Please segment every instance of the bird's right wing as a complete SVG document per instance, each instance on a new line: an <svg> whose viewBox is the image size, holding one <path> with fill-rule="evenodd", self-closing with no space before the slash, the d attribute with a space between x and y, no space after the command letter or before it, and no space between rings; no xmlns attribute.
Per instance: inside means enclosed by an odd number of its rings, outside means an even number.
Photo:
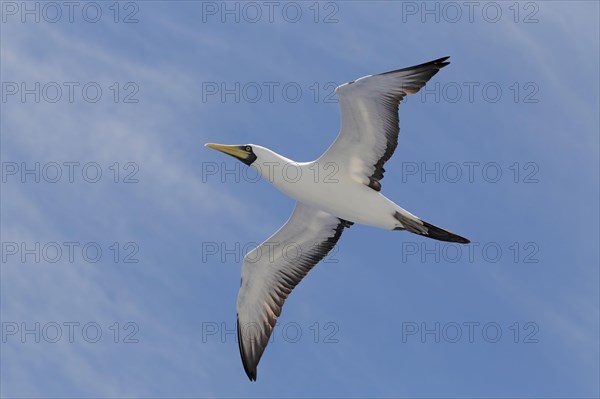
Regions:
<svg viewBox="0 0 600 399"><path fill-rule="evenodd" d="M326 212L308 206L298 202L289 220L270 238L245 256L240 289L237 302L237 325L239 348L244 368L250 380L256 380L257 366L286 299L292 290L313 267L328 254L340 237L344 228L349 227L352 223L338 218Z"/></svg>
<svg viewBox="0 0 600 399"><path fill-rule="evenodd" d="M375 75L370 75L342 85L336 88L341 114L341 128L337 138L327 151L318 159L320 163L335 163L341 171L340 176L348 176L378 191L382 188L380 182L385 172L383 166L390 158L397 147L399 131L399 121L398 110L400 101L407 95L416 93L442 68L449 64L447 56L427 63Z"/></svg>

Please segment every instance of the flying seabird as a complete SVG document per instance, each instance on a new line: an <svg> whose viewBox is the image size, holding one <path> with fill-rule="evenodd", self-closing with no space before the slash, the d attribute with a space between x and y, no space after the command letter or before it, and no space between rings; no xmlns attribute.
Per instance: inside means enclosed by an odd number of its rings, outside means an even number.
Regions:
<svg viewBox="0 0 600 399"><path fill-rule="evenodd" d="M266 241L245 255L237 304L237 327L239 348L244 369L250 380L256 380L257 366L286 299L293 289L310 270L329 253L339 239L344 229L356 223L373 226L388 230L404 230L437 240L467 244L470 240L426 222L396 204L381 193L381 181L385 171L383 167L396 149L399 131L398 107L401 100L407 95L416 93L442 68L449 64L449 56L419 65L375 75L369 75L337 87L335 91L341 110L341 129L335 141L321 157L312 162L295 162L260 145L226 145L209 143L205 146L232 156L253 168L279 190L296 200L295 209L287 222Z"/></svg>

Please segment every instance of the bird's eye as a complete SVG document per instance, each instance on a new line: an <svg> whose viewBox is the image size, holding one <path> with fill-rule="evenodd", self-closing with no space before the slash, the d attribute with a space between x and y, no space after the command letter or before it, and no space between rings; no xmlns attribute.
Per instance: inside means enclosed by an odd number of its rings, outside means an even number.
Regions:
<svg viewBox="0 0 600 399"><path fill-rule="evenodd" d="M246 151L250 152L251 151L251 147L250 146L246 146L245 149Z"/></svg>

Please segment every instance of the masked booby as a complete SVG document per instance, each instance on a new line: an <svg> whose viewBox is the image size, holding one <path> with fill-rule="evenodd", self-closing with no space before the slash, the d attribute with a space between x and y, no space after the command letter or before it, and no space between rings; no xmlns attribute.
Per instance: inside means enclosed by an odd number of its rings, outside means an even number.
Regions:
<svg viewBox="0 0 600 399"><path fill-rule="evenodd" d="M293 289L310 270L327 255L339 239L344 229L356 223L373 226L388 230L404 230L437 240L468 244L467 239L423 221L381 194L381 181L385 171L383 167L397 147L399 131L398 107L401 100L407 95L416 93L442 68L449 64L449 56L419 65L375 75L369 75L337 87L335 91L341 111L341 129L335 141L321 157L312 162L295 162L260 145L226 145L209 143L205 146L232 156L253 168L279 190L296 200L296 206L288 221L266 241L245 256L237 302L237 327L239 348L244 369L250 380L256 380L258 364L286 299Z"/></svg>

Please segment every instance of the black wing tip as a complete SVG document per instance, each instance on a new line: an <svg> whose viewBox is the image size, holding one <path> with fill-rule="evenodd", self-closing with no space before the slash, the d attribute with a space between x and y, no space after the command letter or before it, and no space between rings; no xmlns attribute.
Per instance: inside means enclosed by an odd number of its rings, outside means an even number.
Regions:
<svg viewBox="0 0 600 399"><path fill-rule="evenodd" d="M340 222L339 226L338 224L338 229L340 225L344 228L348 228L355 224L353 222L343 219L338 218Z"/></svg>
<svg viewBox="0 0 600 399"><path fill-rule="evenodd" d="M440 58L433 61L432 62L437 64L440 63L444 63L446 65L450 63L448 60L448 62L444 62L450 58L450 56L446 56L441 58Z"/></svg>
<svg viewBox="0 0 600 399"><path fill-rule="evenodd" d="M427 232L426 236L437 240L449 242L454 242L462 244L466 244L470 243L470 240L458 235L448 231L440 228L424 221L423 222L423 226L427 228Z"/></svg>
<svg viewBox="0 0 600 399"><path fill-rule="evenodd" d="M420 68L430 66L435 66L441 69L442 68L450 64L450 61L446 61L450 58L450 56L446 56L441 58L413 67L411 68Z"/></svg>
<svg viewBox="0 0 600 399"><path fill-rule="evenodd" d="M438 70L450 64L450 61L446 61L450 58L450 56L446 56L435 60L420 64L412 66L391 71L382 73L379 75L384 75L394 73L407 71L428 68L432 67Z"/></svg>
<svg viewBox="0 0 600 399"><path fill-rule="evenodd" d="M438 69L440 69L450 64L450 61L446 61L450 58L450 56L446 56L441 58L421 64L405 68L403 70L421 69L425 68L434 67Z"/></svg>
<svg viewBox="0 0 600 399"><path fill-rule="evenodd" d="M257 365L250 366L248 361L245 355L242 336L239 322L239 318L236 318L237 326L238 344L242 362L244 370L250 381L256 381L257 375Z"/></svg>

